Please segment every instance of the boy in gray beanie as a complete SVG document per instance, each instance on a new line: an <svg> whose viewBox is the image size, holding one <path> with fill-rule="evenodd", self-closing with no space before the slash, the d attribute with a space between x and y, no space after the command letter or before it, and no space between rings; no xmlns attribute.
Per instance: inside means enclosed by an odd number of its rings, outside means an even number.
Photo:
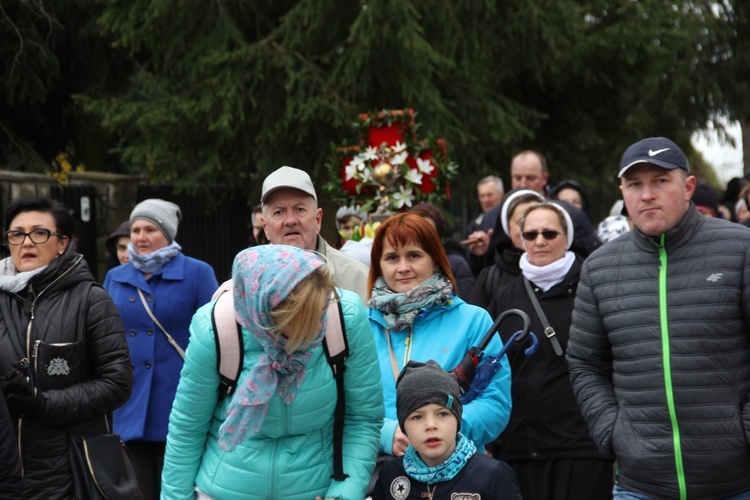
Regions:
<svg viewBox="0 0 750 500"><path fill-rule="evenodd" d="M403 368L396 382L397 402L397 416L400 427L411 443L403 456L389 460L382 466L372 496L373 500L390 499L427 498L432 500L458 498L497 499L521 499L516 477L508 465L477 452L476 445L459 432L463 410L458 383L452 375L445 371L433 359L424 363L410 360Z"/></svg>
<svg viewBox="0 0 750 500"><path fill-rule="evenodd" d="M129 221L131 225L138 219L144 219L156 225L167 238L170 245L174 240L177 233L178 225L181 219L181 211L178 205L174 203L160 199L153 198L145 200L135 206L131 213Z"/></svg>

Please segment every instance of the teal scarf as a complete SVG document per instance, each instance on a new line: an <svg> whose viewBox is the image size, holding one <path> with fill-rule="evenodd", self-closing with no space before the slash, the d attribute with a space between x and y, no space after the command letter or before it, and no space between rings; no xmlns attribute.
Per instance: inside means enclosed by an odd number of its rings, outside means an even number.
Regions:
<svg viewBox="0 0 750 500"><path fill-rule="evenodd" d="M458 432L458 439L455 450L447 460L438 466L432 467L427 466L420 458L418 454L412 445L408 447L403 460L403 466L407 475L412 478L422 483L431 484L450 481L461 471L471 457L476 453L477 449L474 443L462 434Z"/></svg>
<svg viewBox="0 0 750 500"><path fill-rule="evenodd" d="M388 327L396 331L401 331L412 326L415 319L419 313L435 305L444 305L451 302L453 290L452 283L439 272L435 272L432 276L405 293L396 293L388 286L382 276L377 279L374 285L368 305L371 308L381 312Z"/></svg>

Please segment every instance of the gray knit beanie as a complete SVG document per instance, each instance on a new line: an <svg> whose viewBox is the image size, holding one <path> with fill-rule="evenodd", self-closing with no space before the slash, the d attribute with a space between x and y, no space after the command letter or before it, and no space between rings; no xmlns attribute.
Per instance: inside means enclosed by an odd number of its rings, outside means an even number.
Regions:
<svg viewBox="0 0 750 500"><path fill-rule="evenodd" d="M407 362L400 374L396 384L397 399L396 404L398 421L402 431L404 431L404 422L409 415L423 406L433 403L443 406L454 414L458 422L458 430L460 430L463 406L460 400L459 386L455 377L441 368L439 364L431 359L425 363L414 361Z"/></svg>
<svg viewBox="0 0 750 500"><path fill-rule="evenodd" d="M181 211L178 205L174 203L160 199L148 199L137 204L131 212L129 221L132 227L133 222L139 219L144 219L156 225L165 235L171 244L174 240L177 233L178 225L181 219Z"/></svg>

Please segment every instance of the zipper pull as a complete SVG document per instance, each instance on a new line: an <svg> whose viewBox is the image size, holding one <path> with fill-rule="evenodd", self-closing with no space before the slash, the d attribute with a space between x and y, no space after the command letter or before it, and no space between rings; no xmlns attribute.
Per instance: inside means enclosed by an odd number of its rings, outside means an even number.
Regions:
<svg viewBox="0 0 750 500"><path fill-rule="evenodd" d="M32 358L33 358L36 360L38 353L39 345L41 344L41 340L37 339L36 341L35 339L34 345Z"/></svg>

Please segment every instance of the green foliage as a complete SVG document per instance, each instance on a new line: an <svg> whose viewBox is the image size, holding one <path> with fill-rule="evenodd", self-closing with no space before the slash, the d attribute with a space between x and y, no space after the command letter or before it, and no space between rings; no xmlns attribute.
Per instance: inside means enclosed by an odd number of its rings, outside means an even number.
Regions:
<svg viewBox="0 0 750 500"><path fill-rule="evenodd" d="M425 132L444 138L451 158L461 167L453 192L472 194L478 177L491 172L507 178L510 157L521 148L535 148L547 156L554 181L578 178L594 196L615 197L614 166L627 145L647 135L666 135L688 148L690 134L721 113L750 118L747 106L748 24L746 7L738 1L600 0L297 0L74 0L59 2L8 0L0 13L1 70L0 135L14 139L0 143L4 160L29 150L48 160L59 150L76 150L90 169L106 169L145 174L154 183L168 182L188 191L210 190L218 182L230 182L257 196L263 175L285 163L310 171L321 185L327 180L324 165L331 145L357 140L350 126L358 114L371 109L417 109Z"/></svg>

